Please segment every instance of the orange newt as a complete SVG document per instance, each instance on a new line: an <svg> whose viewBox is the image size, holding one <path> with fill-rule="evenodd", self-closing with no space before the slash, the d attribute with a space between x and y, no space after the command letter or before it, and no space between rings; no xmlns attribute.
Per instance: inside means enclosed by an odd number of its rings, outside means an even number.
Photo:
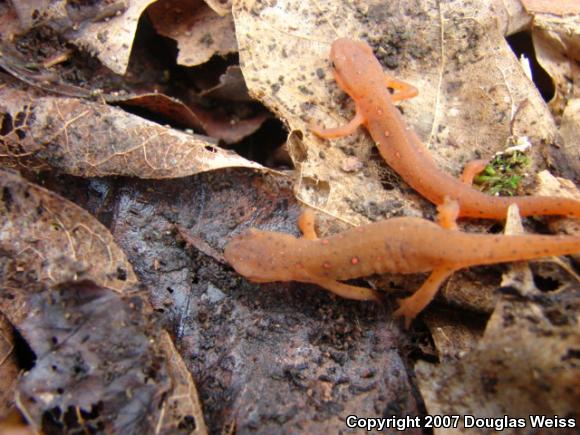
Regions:
<svg viewBox="0 0 580 435"><path fill-rule="evenodd" d="M392 273L409 274L431 271L429 278L412 296L399 300L399 307L395 315L404 317L406 326L428 305L445 279L459 269L473 266L580 253L580 236L508 235L470 234L456 230L455 221L458 210L454 201L446 201L440 208L440 225L421 218L399 217L361 226L324 239L318 239L314 227L314 218L312 212L303 212L298 224L305 237L297 238L289 234L252 229L230 241L225 248L225 257L238 273L254 282L297 281L316 284L342 297L357 300L379 300L379 294L372 289L346 284L340 281L358 278L373 274Z"/></svg>
<svg viewBox="0 0 580 435"><path fill-rule="evenodd" d="M384 73L380 64L373 54L372 50L366 43L343 38L333 42L330 55L334 77L337 83L355 102L356 113L353 119L345 126L328 129L312 128L314 134L327 139L340 137L353 133L360 125L364 125L371 135L384 159L407 183L428 200L437 205L443 204L446 195L460 204L459 217L505 219L508 206L513 203L517 204L522 216L537 215L562 215L580 217L580 201L566 198L532 196L498 197L487 195L471 187L470 181L475 173L481 171L485 166L479 161L467 166L463 178L464 182L443 172L439 169L426 148L415 133L407 127L399 111L392 102L415 96L417 92L415 88L405 83L397 81ZM387 88L392 88L396 92L392 95Z"/></svg>

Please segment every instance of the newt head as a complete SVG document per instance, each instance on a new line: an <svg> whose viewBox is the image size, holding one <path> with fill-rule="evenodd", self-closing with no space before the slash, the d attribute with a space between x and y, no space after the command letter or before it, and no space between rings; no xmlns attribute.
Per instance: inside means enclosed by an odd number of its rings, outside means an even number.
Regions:
<svg viewBox="0 0 580 435"><path fill-rule="evenodd" d="M357 41L346 38L339 38L333 42L331 49L330 56L333 68L333 75L339 86L355 100L364 99L375 92L368 86L377 86L375 89L384 87L384 75L382 67L376 58L370 46L361 41Z"/></svg>
<svg viewBox="0 0 580 435"><path fill-rule="evenodd" d="M296 270L289 266L291 258L295 256L298 239L291 235L277 232L261 231L253 228L233 239L225 246L224 256L228 263L241 275L254 282L268 282L297 280Z"/></svg>

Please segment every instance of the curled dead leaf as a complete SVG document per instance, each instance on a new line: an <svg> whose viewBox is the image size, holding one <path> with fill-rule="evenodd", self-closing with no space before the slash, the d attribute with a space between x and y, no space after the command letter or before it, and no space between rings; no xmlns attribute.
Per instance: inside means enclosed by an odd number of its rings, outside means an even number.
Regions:
<svg viewBox="0 0 580 435"><path fill-rule="evenodd" d="M142 296L132 268L106 228L84 210L55 194L32 184L9 172L0 171L0 309L23 333L37 357L35 368L20 386L19 407L38 428L42 424L66 425L65 421L89 427L101 424L99 416L109 413L115 424L143 424L155 427L158 433L175 433L176 428L188 427L189 433L206 434L205 425L194 383L166 333L155 327L148 302ZM125 378L128 389L136 388L133 398L141 408L132 418L119 412L123 407L110 404L128 400L118 388L110 391L110 383L104 381L102 369L113 364L122 372L125 367L134 367L139 374L146 368L136 365L141 358L155 364L156 369L169 371L151 384L132 374ZM79 383L78 368L86 369L88 363L90 373ZM119 350L135 345L139 351L124 353ZM154 346L146 335L156 336ZM82 355L83 363L70 357ZM72 383L80 387L80 391L73 391ZM83 416L82 421L76 420L79 411ZM67 368L56 373L54 367ZM160 397L158 389L168 393ZM9 361L10 356L7 352L5 361ZM82 383L89 382L91 389ZM76 376L73 383L70 376Z"/></svg>
<svg viewBox="0 0 580 435"><path fill-rule="evenodd" d="M156 29L160 34L173 39L177 41L179 51L177 63L186 66L194 66L207 62L214 54L223 56L237 51L237 46L234 29L234 25L231 15L219 15L202 0L162 0L151 5L147 12Z"/></svg>
<svg viewBox="0 0 580 435"><path fill-rule="evenodd" d="M488 324L483 337L474 349L458 360L448 360L437 366L423 362L417 364L416 369L419 385L428 413L434 415L462 415L525 418L527 422L530 415L576 415L580 393L577 388L580 371L574 360L580 340L577 324L578 297L572 304L570 296L553 294L533 301L506 297L498 305ZM481 429L466 429L460 426L460 433L480 433Z"/></svg>

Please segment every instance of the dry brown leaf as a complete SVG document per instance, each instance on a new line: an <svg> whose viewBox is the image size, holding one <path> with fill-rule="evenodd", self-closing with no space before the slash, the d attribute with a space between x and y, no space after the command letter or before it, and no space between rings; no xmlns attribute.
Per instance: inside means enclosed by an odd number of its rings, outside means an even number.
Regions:
<svg viewBox="0 0 580 435"><path fill-rule="evenodd" d="M22 2L16 1L11 2L13 7L16 12L18 19L23 30L28 30L34 26L49 22L60 20L66 20L68 16L66 8L66 1L64 0L51 1L47 0L34 0Z"/></svg>
<svg viewBox="0 0 580 435"><path fill-rule="evenodd" d="M44 0L36 0L23 2L12 2L23 30L27 31L35 27L39 28L43 26L65 36L65 39L75 44L88 52L93 54L105 65L115 73L122 75L126 71L139 18L144 9L155 0L114 0L97 4L89 2L71 4L63 0L52 1Z"/></svg>
<svg viewBox="0 0 580 435"><path fill-rule="evenodd" d="M26 166L33 159L70 174L84 177L114 175L125 175L143 178L172 178L224 167L237 166L256 168L262 167L245 159L230 151L220 149L207 137L183 133L127 113L118 108L79 99L49 97L32 99L25 93L5 86L0 92L3 98L0 106L5 127L0 143L0 160L4 166Z"/></svg>
<svg viewBox="0 0 580 435"><path fill-rule="evenodd" d="M498 24L504 35L508 36L526 29L531 21L531 17L525 10L520 0L492 0L492 6L497 16Z"/></svg>
<svg viewBox="0 0 580 435"><path fill-rule="evenodd" d="M163 94L155 93L149 93L136 96L121 98L116 98L114 102L124 105L131 106L143 109L169 120L173 123L184 126L191 129L202 129L203 125L201 121L192 110L180 101Z"/></svg>
<svg viewBox="0 0 580 435"><path fill-rule="evenodd" d="M9 413L13 408L13 402L14 392L19 371L19 368L15 352L12 326L2 312L0 312L0 422L6 418Z"/></svg>
<svg viewBox="0 0 580 435"><path fill-rule="evenodd" d="M335 216L357 223L367 221L371 203L380 206L394 200L402 201L409 208L420 208L417 197L394 182L390 191L384 189L381 181L386 170L383 163L372 158L374 144L366 134L361 133L340 140L322 141L310 134L309 125L315 123L327 127L343 124L352 117L353 103L339 91L330 73L328 58L330 42L343 36L369 41L386 69L397 68L389 73L418 87L420 96L402 104L407 122L422 138L443 170L457 175L465 162L479 156L488 157L505 148L511 137L527 137L533 145L531 153L534 168L542 165L541 152L548 154L556 152L549 147L557 133L546 106L516 60L499 29L490 1L474 3L467 1L440 3L431 1L411 2L393 2L375 1L355 3L338 0L312 4L294 0L279 1L274 5L267 1L239 0L234 3L233 10L240 50L241 65L250 93L262 101L288 124L290 129L304 132L303 143L298 147L291 141L290 152L298 166L300 178L295 190L300 199ZM350 172L341 170L346 156L354 156L366 165L362 170ZM385 210L382 217L401 212ZM306 150L305 160L296 158Z"/></svg>
<svg viewBox="0 0 580 435"><path fill-rule="evenodd" d="M552 0L521 0L521 2L526 9L531 13L541 13L562 16L580 14L580 6L576 0L558 0L556 3Z"/></svg>
<svg viewBox="0 0 580 435"><path fill-rule="evenodd" d="M435 350L431 352L436 354L441 361L446 361L462 357L475 348L482 336L487 318L485 316L477 315L472 312L463 312L449 307L449 309L428 310L424 315L423 319L429 329Z"/></svg>
<svg viewBox="0 0 580 435"><path fill-rule="evenodd" d="M174 344L170 336L166 331L162 331L159 340L160 349L163 353L166 361L168 373L172 380L172 390L163 403L163 408L156 429L158 433L174 433L180 429L188 429L188 433L195 435L202 435L207 434L207 429L202 411L202 407L194 381L184 362ZM190 427L186 428L179 426L190 422Z"/></svg>
<svg viewBox="0 0 580 435"><path fill-rule="evenodd" d="M555 94L549 104L552 111L558 119L562 118L561 130L564 141L562 152L576 174L580 173L580 149L578 145L578 135L571 134L570 130L577 129L580 122L578 96L580 92L580 7L578 2L573 0L564 0L555 2L543 0L522 0L523 5L533 18L531 29L531 33L538 62L550 76L555 86Z"/></svg>
<svg viewBox="0 0 580 435"><path fill-rule="evenodd" d="M17 13L16 11L9 2L2 2L0 5L0 28L2 31L0 34L0 40L4 41L8 41L12 39L15 34L21 31L21 29L17 17Z"/></svg>
<svg viewBox="0 0 580 435"><path fill-rule="evenodd" d="M185 96L181 96L187 104L162 94L142 94L136 97L122 98L116 98L115 101L122 104L149 110L153 113L164 117L179 125L204 131L210 138L206 138L206 140L216 139L228 144L236 143L258 130L271 115L268 111L249 102L240 101L236 102L230 101L226 104L207 101L202 102L196 94L190 92ZM253 167L257 167L250 162L241 158L238 158ZM225 92L236 92L232 89L224 89ZM219 92L220 88L212 88ZM226 151L221 151L227 154L232 154Z"/></svg>
<svg viewBox="0 0 580 435"><path fill-rule="evenodd" d="M31 0L27 1L15 1L11 2L17 14L22 30L27 31L34 27L47 26L47 27L64 29L76 27L81 27L81 22L100 21L110 18L124 11L126 7L126 1L122 0L114 0L108 1L103 4L96 5L90 2L86 3L76 3L72 5L65 0Z"/></svg>
<svg viewBox="0 0 580 435"><path fill-rule="evenodd" d="M564 143L565 150L564 153L571 157L571 164L580 179L580 168L579 147L578 138L580 138L580 98L574 98L569 100L563 113L560 126L560 130Z"/></svg>
<svg viewBox="0 0 580 435"><path fill-rule="evenodd" d="M237 46L234 29L234 25L231 15L219 15L202 0L159 0L149 8L148 14L158 33L177 41L179 51L177 64L187 66L195 66L206 62L214 55L226 55L237 51Z"/></svg>
<svg viewBox="0 0 580 435"><path fill-rule="evenodd" d="M577 2L564 1L552 2L533 0L523 1L524 6L533 17L531 32L537 59L540 64L548 73L554 82L556 89L556 93L549 105L556 115L561 114L569 99L573 98L579 94L580 90L580 8Z"/></svg>
<svg viewBox="0 0 580 435"><path fill-rule="evenodd" d="M240 67L236 65L232 65L227 68L225 73L220 76L219 83L213 87L205 90L200 93L201 96L211 98L233 101L243 101L241 102L251 101L245 81Z"/></svg>

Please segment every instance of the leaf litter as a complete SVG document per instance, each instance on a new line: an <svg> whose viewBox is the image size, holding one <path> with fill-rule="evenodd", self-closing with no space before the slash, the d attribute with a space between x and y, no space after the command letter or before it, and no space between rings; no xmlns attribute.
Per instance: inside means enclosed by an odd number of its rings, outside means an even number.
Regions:
<svg viewBox="0 0 580 435"><path fill-rule="evenodd" d="M183 361L166 333L139 327L162 339L168 363L164 369L179 384L161 412L175 412L166 427L197 411L192 427L204 428L190 373L198 379L211 430L278 430L292 426L308 431L341 429L343 413L403 415L418 413L403 361L395 348L403 346L396 326L372 309L334 300L307 286L287 284L264 286L251 285L214 263L229 236L251 226L297 233L294 224L299 209L290 189L277 187L289 179L277 173L225 171L210 175L200 174L184 179L149 182L114 180L110 194L101 204L117 240L134 265L155 310L171 332L180 352L194 357ZM572 141L575 122L570 110L564 112L561 142L554 122L505 43L500 27L512 30L530 21L529 15L505 13L513 4L486 3L473 10L470 1L450 6L427 1L384 6L384 2L304 4L292 0L275 2L240 0L233 3L233 18L240 51L240 66L250 94L260 100L292 130L286 147L297 169L294 191L299 200L320 210L319 227L321 234L334 233L348 223L361 223L397 215L433 215L433 209L384 165L369 138L356 136L326 143L310 135L311 123L332 127L352 117L352 103L337 89L328 66L328 48L334 38L346 35L370 41L381 61L395 75L419 87L420 97L402 104L406 119L429 147L440 167L456 175L465 161L495 154L519 137L531 142L529 173L547 167L568 178L574 178ZM57 6L40 15L44 22L26 21L30 15L19 10L21 30L47 26L59 35L59 22L78 25L67 42L31 65L3 43L1 62L4 69L27 84L28 89L2 81L0 163L25 171L53 169L80 176L129 175L141 178L172 178L229 166L258 166L215 147L215 139L232 144L263 126L259 111L228 138L226 124L236 125L241 108L215 117L215 108L229 101L248 102L233 65L194 67L212 71L213 81L185 80L185 93L163 82L139 82L138 65L148 78L166 74L137 56L129 60L137 19L150 2L117 2L102 16L89 8L77 16ZM443 300L484 314L496 309L480 341L484 320L461 330L464 321L451 316L443 330L441 320L426 318L442 363L431 369L432 383L418 382L427 409L462 409L448 392L474 395L464 408L472 407L481 391L468 380L445 391L445 383L466 365L475 371L488 367L479 352L505 357L492 335L496 315L507 297L492 292L500 285L496 268L468 270L443 290ZM8 306L11 323L40 321L29 315L32 306L50 306L59 322L68 303L81 311L91 291L98 300L120 300L117 315L140 317L121 301L139 294L136 280L119 294L110 291L107 284L79 279L101 280L90 262L48 257L62 267L56 279L33 280L46 266L23 254L20 264L5 255L1 262L11 287L32 289ZM80 99L94 96L95 82L87 73L83 82L61 73L86 48L115 73L130 72L123 80L103 73L96 102ZM560 304L570 298L570 285L554 293L526 296L521 314L538 303L555 328L575 321ZM103 103L133 101L141 108L213 137L193 136L138 119ZM555 350L553 359L539 365L539 370L564 367L557 359L570 343L554 340L544 343ZM123 28L129 29L118 39L97 41L89 31ZM511 408L506 397L486 391L493 413ZM187 28L177 26L174 37L184 46L183 56L191 56ZM60 414L36 408L62 424L73 412L60 401ZM228 23L229 4L215 1L207 4ZM527 340L532 327L523 321L524 332L511 328L512 341ZM220 53L218 36L197 53ZM528 192L544 182L526 176L522 188ZM191 16L166 17L165 23L192 23ZM104 119L109 124L96 124L97 138L92 138L90 119ZM464 224L468 231L488 230L492 225ZM386 276L384 288L407 288ZM568 399L562 399L550 408L565 411ZM47 288L56 289L59 299L46 300ZM164 389L164 370L158 369L159 388ZM498 27L493 14L510 18ZM274 406L281 391L288 403ZM45 256L34 236L31 245ZM179 398L182 391L190 400L184 405ZM204 151L220 154L214 161ZM192 164L189 152L200 157ZM164 2L166 7L187 2ZM83 222L94 222L90 216L82 216ZM224 214L223 204L233 207ZM526 381L529 371L519 373ZM448 337L459 338L457 346Z"/></svg>

